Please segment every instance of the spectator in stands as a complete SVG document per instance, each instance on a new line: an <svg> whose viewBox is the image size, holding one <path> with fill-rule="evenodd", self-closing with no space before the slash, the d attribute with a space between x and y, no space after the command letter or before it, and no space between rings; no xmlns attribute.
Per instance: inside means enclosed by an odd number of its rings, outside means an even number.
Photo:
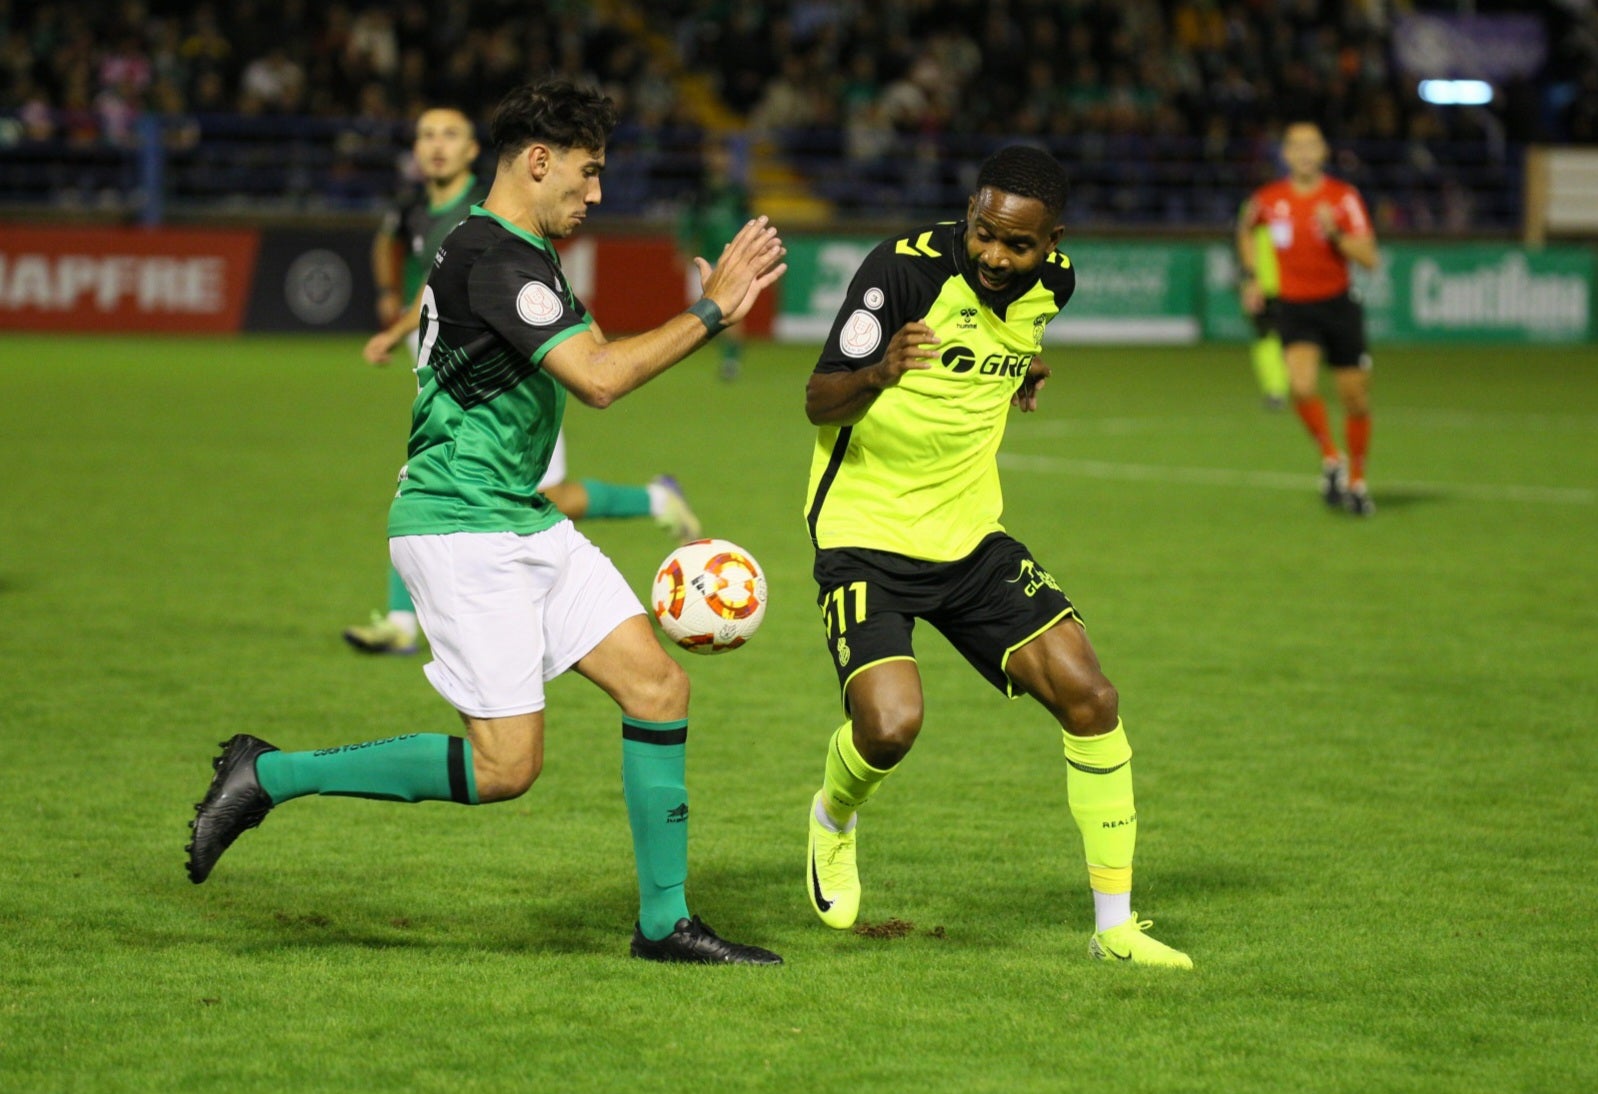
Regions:
<svg viewBox="0 0 1598 1094"><path fill-rule="evenodd" d="M302 107L305 77L303 69L289 57L286 49L281 45L273 45L266 54L251 61L244 68L241 79L241 107L244 112L295 113Z"/></svg>
<svg viewBox="0 0 1598 1094"><path fill-rule="evenodd" d="M197 80L207 73L214 73L225 83L229 82L234 68L234 58L232 46L218 24L215 10L210 4L204 4L195 10L189 34L184 39L179 49L179 55Z"/></svg>

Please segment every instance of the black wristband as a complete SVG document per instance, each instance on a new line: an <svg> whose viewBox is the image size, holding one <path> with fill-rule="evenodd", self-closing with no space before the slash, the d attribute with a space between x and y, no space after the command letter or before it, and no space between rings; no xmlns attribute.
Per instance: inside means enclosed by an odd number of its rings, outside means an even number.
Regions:
<svg viewBox="0 0 1598 1094"><path fill-rule="evenodd" d="M714 301L707 297L701 297L687 309L687 313L695 316L704 324L709 336L713 337L725 329L722 310Z"/></svg>

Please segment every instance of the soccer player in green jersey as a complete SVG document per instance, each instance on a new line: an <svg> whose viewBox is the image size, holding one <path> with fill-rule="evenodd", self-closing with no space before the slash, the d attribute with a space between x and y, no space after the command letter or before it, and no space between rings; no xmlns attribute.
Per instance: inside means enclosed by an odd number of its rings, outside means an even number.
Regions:
<svg viewBox="0 0 1598 1094"><path fill-rule="evenodd" d="M379 291L378 312L386 327L367 342L362 353L371 364L385 364L393 348L407 341L414 362L418 348L416 334L420 321L421 293L442 241L489 192L472 170L480 151L471 120L459 109L441 106L425 110L417 119L412 154L425 183L421 192L404 197L387 213L372 245L372 269ZM644 485L617 484L588 478L567 481L565 439L560 435L540 489L562 513L575 520L651 516L681 543L699 538L701 527L675 477L663 473ZM343 639L361 652L407 655L418 649L418 626L411 596L393 566L389 568L387 612L374 612L369 622L344 628ZM720 254L720 243L715 250L695 253Z"/></svg>
<svg viewBox="0 0 1598 1094"><path fill-rule="evenodd" d="M936 626L989 683L1011 697L1028 694L1041 703L1063 727L1068 803L1082 835L1097 918L1088 949L1095 958L1190 969L1190 958L1149 935L1130 905L1136 823L1129 746L1119 715L1117 691L1107 680L1070 600L1024 545L1005 534L996 457L1010 407L1032 411L1049 370L1039 358L1045 326L1064 306L1075 288L1075 270L1058 248L1066 175L1050 155L1026 146L1000 149L982 166L963 221L925 227L877 246L858 269L806 390L806 414L820 429L810 472L807 512L823 619L848 718L827 744L823 781L810 810L806 889L822 922L840 930L855 923L862 894L856 861L857 813L909 752L923 725L923 691L910 636L917 618Z"/></svg>
<svg viewBox="0 0 1598 1094"><path fill-rule="evenodd" d="M575 233L601 198L600 178L617 113L610 99L561 81L516 88L499 104L489 130L499 167L490 193L445 240L423 292L421 349L407 473L390 510L391 557L409 589L432 649L427 678L460 714L467 734L413 733L317 751L285 752L247 733L225 741L188 845L189 878L203 883L226 848L274 808L302 795L329 794L408 802L434 799L471 805L518 798L541 773L546 681L571 669L599 685L620 707L623 790L633 838L641 903L630 952L651 961L778 965L770 951L723 940L688 910L686 753L688 676L658 643L646 612L617 569L537 489L554 447L567 395L603 409L676 363L748 314L757 299L785 270L781 240L763 218L748 222L712 266L698 259L706 294L685 312L636 337L608 339L566 282L553 241Z"/></svg>

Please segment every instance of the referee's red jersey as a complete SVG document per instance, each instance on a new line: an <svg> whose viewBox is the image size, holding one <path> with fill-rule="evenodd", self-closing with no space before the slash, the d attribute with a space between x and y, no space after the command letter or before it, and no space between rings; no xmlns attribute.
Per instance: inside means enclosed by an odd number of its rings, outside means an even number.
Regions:
<svg viewBox="0 0 1598 1094"><path fill-rule="evenodd" d="M1356 188L1344 182L1325 175L1317 187L1307 192L1298 190L1288 178L1262 186L1252 196L1255 206L1253 219L1248 226L1267 224L1280 269L1280 298L1289 302L1312 302L1332 298L1347 291L1350 284L1348 260L1323 236L1314 212L1322 204L1332 208L1338 230L1353 237L1371 234L1369 216Z"/></svg>

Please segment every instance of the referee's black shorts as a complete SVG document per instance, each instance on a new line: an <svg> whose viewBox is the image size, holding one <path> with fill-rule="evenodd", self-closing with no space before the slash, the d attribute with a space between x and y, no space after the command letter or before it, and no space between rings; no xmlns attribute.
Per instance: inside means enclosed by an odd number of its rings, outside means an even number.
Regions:
<svg viewBox="0 0 1598 1094"><path fill-rule="evenodd" d="M1363 308L1345 292L1332 298L1309 302L1279 301L1277 312L1278 331L1284 347L1297 343L1313 343L1322 347L1325 363L1334 368L1369 367L1370 361L1366 344Z"/></svg>
<svg viewBox="0 0 1598 1094"><path fill-rule="evenodd" d="M1077 611L1052 577L1020 542L1001 532L986 537L967 557L951 562L928 562L885 551L860 548L830 548L817 551L814 571L828 644L847 706L847 686L851 678L867 668L890 660L913 660L912 631L917 618L929 622L994 686L1012 697L1016 694L1005 669L1011 653Z"/></svg>

